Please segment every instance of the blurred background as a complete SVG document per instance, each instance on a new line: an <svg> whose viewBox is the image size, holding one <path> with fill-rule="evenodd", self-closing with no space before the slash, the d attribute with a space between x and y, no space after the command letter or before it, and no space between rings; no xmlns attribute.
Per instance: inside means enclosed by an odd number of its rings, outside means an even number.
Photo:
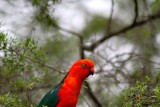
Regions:
<svg viewBox="0 0 160 107"><path fill-rule="evenodd" d="M77 107L123 107L126 96L126 91L130 89L130 87L134 87L137 81L146 81L146 76L152 80L156 74L159 74L160 62L160 0L0 0L0 30L8 39L9 37L24 40L27 45L23 45L23 42L17 42L7 39L5 39L9 45L8 47L14 47L12 53L9 49L9 55L7 46L5 52L2 44L0 58L1 58L0 89L1 96L0 99L0 106L9 107L35 107L46 92L59 83L75 60L83 58L89 58L95 61L95 74L87 79L82 89ZM1 35L1 44L4 42ZM141 106L125 106L128 107L139 107ZM160 95L160 88L158 88L159 92L157 95ZM142 107L149 107L143 105Z"/></svg>

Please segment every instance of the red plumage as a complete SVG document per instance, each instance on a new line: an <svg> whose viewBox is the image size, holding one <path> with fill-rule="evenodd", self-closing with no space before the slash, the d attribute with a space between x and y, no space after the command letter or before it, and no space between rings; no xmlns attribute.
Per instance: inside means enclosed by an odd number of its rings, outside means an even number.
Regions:
<svg viewBox="0 0 160 107"><path fill-rule="evenodd" d="M89 75L94 73L94 68L93 70L94 65L93 61L92 61L88 59L81 59L83 60L79 60L73 64L69 71L67 76L64 80L64 82L61 87L59 91L58 92L59 101L56 107L76 107L76 106L80 92L82 84L83 84L83 82Z"/></svg>

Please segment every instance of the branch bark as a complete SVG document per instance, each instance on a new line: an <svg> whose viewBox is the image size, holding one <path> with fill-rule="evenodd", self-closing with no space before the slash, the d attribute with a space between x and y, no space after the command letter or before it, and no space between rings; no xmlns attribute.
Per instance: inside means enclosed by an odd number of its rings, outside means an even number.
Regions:
<svg viewBox="0 0 160 107"><path fill-rule="evenodd" d="M139 12L138 14L139 10L138 12L138 1L137 0L133 0L134 4L134 8L135 16L133 22L133 24L136 23L138 16Z"/></svg>
<svg viewBox="0 0 160 107"><path fill-rule="evenodd" d="M105 34L102 38L93 43L89 46L87 46L83 45L83 49L85 50L92 51L96 48L106 40L112 37L116 36L120 36L121 33L124 33L131 30L135 28L143 25L151 21L153 21L159 18L160 18L160 12L157 13L152 15L151 15L144 19L133 23L132 24L125 27L117 31L113 32L109 34Z"/></svg>

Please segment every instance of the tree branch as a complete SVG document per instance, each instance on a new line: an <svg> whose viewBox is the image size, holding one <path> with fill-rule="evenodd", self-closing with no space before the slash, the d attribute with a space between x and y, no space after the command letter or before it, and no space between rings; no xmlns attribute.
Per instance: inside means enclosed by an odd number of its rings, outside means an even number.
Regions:
<svg viewBox="0 0 160 107"><path fill-rule="evenodd" d="M80 42L79 46L80 44L79 50L80 48L79 52L80 50L80 55L81 59L84 59L85 57L83 47L83 37L81 37L83 36L79 37Z"/></svg>
<svg viewBox="0 0 160 107"><path fill-rule="evenodd" d="M36 91L40 89L45 89L53 87L55 87L51 84L44 84L44 85L32 87L31 89L27 88L23 89L13 90L11 88L11 92L16 92L21 93L29 91Z"/></svg>
<svg viewBox="0 0 160 107"><path fill-rule="evenodd" d="M85 82L85 86L87 86L87 88L85 90L87 93L92 99L95 103L97 107L102 107L101 103L99 102L97 98L93 93L89 84L86 80Z"/></svg>
<svg viewBox="0 0 160 107"><path fill-rule="evenodd" d="M136 23L138 16L139 12L138 14L139 10L138 12L138 1L137 0L133 0L134 4L134 8L135 16L132 24Z"/></svg>
<svg viewBox="0 0 160 107"><path fill-rule="evenodd" d="M79 33L73 31L59 26L54 27L56 28L63 31L71 34L77 37L78 37L80 43L79 44L80 48L79 46L80 55L80 58L83 59L84 59L83 44L82 46L83 42L83 36Z"/></svg>
<svg viewBox="0 0 160 107"><path fill-rule="evenodd" d="M109 34L105 34L102 38L93 43L89 46L87 46L83 45L83 49L85 50L92 51L106 40L112 37L116 36L120 36L121 33L124 33L128 31L133 29L134 28L139 27L137 26L141 26L149 22L157 19L160 18L160 11L159 13L152 15L151 15L144 19L136 22L130 25L125 27L118 31L113 32Z"/></svg>
<svg viewBox="0 0 160 107"><path fill-rule="evenodd" d="M41 61L37 61L30 58L26 56L24 56L25 58L31 61L40 65L41 66L45 67L54 71L56 71L60 73L61 74L67 74L65 72L50 66L40 62Z"/></svg>
<svg viewBox="0 0 160 107"><path fill-rule="evenodd" d="M111 26L112 22L112 18L114 10L114 0L111 0L112 8L111 6L111 11L109 19L107 28L107 32L105 33L109 33L110 31Z"/></svg>
<svg viewBox="0 0 160 107"><path fill-rule="evenodd" d="M55 27L57 29L58 29L71 34L78 37L82 37L82 35L81 34L68 29L58 26L52 26Z"/></svg>

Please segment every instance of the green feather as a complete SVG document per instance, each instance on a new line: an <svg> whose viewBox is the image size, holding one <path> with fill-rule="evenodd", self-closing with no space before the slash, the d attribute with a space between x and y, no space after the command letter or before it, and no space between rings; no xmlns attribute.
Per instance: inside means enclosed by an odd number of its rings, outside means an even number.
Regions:
<svg viewBox="0 0 160 107"><path fill-rule="evenodd" d="M67 77L68 73L61 82L54 88L49 91L42 99L38 105L38 107L56 107L57 104L59 100L58 93L59 90L64 82L64 79Z"/></svg>
<svg viewBox="0 0 160 107"><path fill-rule="evenodd" d="M59 91L60 86L56 86L55 88L50 90L42 99L39 104L38 107L44 107L42 106L51 107L56 107L56 103L57 104L59 99L58 96L58 89Z"/></svg>

